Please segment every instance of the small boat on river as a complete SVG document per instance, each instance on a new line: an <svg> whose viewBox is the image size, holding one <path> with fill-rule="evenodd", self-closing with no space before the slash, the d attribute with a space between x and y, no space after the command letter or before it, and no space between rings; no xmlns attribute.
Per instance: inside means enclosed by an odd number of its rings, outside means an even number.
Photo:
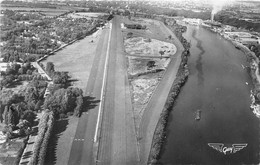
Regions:
<svg viewBox="0 0 260 165"><path fill-rule="evenodd" d="M195 119L196 120L198 120L196 121L200 120L201 116L201 110L199 110L201 109L197 110L195 116L196 114Z"/></svg>

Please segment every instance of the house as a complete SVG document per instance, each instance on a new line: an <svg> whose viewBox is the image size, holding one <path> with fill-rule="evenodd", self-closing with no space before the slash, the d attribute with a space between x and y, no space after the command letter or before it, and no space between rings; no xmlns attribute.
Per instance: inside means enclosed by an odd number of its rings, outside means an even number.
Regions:
<svg viewBox="0 0 260 165"><path fill-rule="evenodd" d="M4 71L4 73L7 69L9 65L10 67L9 63L4 63L6 62L2 63L4 62L0 62L0 72Z"/></svg>

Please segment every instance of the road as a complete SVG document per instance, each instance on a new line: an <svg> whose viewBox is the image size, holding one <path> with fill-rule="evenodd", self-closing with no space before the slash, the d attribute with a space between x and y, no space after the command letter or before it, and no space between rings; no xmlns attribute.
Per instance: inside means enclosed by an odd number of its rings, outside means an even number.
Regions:
<svg viewBox="0 0 260 165"><path fill-rule="evenodd" d="M88 110L88 112L83 113L79 121L71 150L68 164L71 165L106 164L117 165L123 165L127 164L134 165L138 164L138 153L137 142L132 109L129 85L127 74L126 62L123 49L123 40L120 27L120 17L116 16L112 21L113 26L112 27L111 35L109 38L109 29L104 29L98 44L96 53L85 93L89 101L85 106ZM100 122L98 134L97 143L94 143L94 139L101 97L102 101ZM107 54L108 56L107 71L105 67ZM105 84L103 87L103 78L105 78ZM104 93L103 97L100 93ZM105 71L108 74L104 74Z"/></svg>
<svg viewBox="0 0 260 165"><path fill-rule="evenodd" d="M164 32L167 33L172 36L175 45L177 49L177 53L173 56L171 61L161 81L154 92L147 106L144 111L144 112L139 128L138 135L140 139L139 144L140 142L140 153L141 157L140 164L147 164L148 159L150 152L151 147L154 133L161 113L163 109L167 99L169 92L174 81L176 77L177 72L180 65L181 59L181 55L184 49L182 45L177 38L173 32L169 29L162 23L160 27L165 29Z"/></svg>
<svg viewBox="0 0 260 165"><path fill-rule="evenodd" d="M101 128L99 144L98 151L98 157L97 164L126 165L136 165L139 163L138 158L138 152L136 135L135 131L133 115L129 84L128 80L127 73L126 61L123 49L123 42L122 33L120 27L120 17L116 15L112 21L113 26L111 36L111 41L109 55L110 55L108 63L108 71L105 92L104 106L101 124Z"/></svg>
<svg viewBox="0 0 260 165"><path fill-rule="evenodd" d="M47 78L47 80L52 81L52 79L50 77L42 68L38 63L39 62L32 62L33 67L37 68L38 72L39 74L40 72L40 75Z"/></svg>

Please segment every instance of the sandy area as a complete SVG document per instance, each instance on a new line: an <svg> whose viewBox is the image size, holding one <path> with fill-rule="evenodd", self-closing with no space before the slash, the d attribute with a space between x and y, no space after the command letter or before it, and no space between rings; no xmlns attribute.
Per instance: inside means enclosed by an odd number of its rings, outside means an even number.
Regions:
<svg viewBox="0 0 260 165"><path fill-rule="evenodd" d="M126 52L130 55L150 56L157 57L168 57L175 54L176 53L176 49L175 45L167 42L160 41L155 39L151 39L140 37L136 37L132 38L126 39L124 43ZM164 54L160 54L160 52L162 53Z"/></svg>
<svg viewBox="0 0 260 165"><path fill-rule="evenodd" d="M55 66L55 70L60 71L67 71L72 78L74 80L73 85L78 87L82 89L84 91L86 87L87 83L90 73L95 54L96 49L99 38L102 32L103 31L99 31L90 36L88 36L85 38L74 43L74 44L70 45L51 56L49 56L46 60L41 62L46 66L47 61L48 62L53 62Z"/></svg>

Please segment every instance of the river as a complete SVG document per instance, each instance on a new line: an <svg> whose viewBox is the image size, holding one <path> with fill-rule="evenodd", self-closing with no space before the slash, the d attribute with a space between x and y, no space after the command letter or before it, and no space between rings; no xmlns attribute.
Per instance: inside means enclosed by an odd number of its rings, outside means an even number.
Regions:
<svg viewBox="0 0 260 165"><path fill-rule="evenodd" d="M163 147L161 157L159 162L163 164L259 164L259 120L252 112L250 108L251 101L250 96L250 91L252 88L252 82L246 67L249 66L247 59L244 53L234 47L231 43L220 36L202 27L186 25L188 27L184 35L187 40L191 42L191 55L188 62L190 74L186 83L182 88L180 93L170 114L167 129L167 137ZM244 148L236 152L227 151L225 155L223 152L224 147L232 147L232 144L248 144ZM219 152L209 146L208 143L220 143L224 144ZM201 117L199 121L195 119L197 109L201 109Z"/></svg>

